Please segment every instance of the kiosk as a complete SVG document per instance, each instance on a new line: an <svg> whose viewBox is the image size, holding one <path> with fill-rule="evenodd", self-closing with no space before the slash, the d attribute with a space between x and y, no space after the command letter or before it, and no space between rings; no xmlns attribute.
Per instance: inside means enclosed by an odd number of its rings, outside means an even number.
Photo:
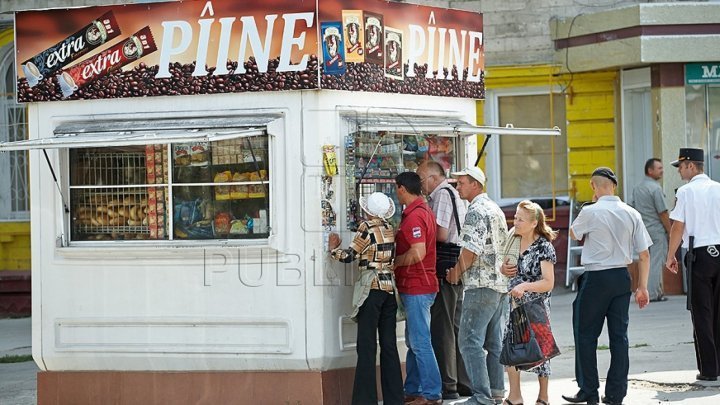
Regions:
<svg viewBox="0 0 720 405"><path fill-rule="evenodd" d="M477 161L477 133L559 134L557 130L506 130L474 126L477 98L483 98L482 15L475 13L379 1L322 0L318 3L281 0L250 6L241 2L213 0L17 12L18 101L28 103L29 140L0 145L0 150L30 150L33 323L33 357L42 371L38 374L38 404L161 403L349 404L354 364L355 325L349 318L354 268L331 261L326 252L327 233L338 230L350 236L359 213L358 196L378 189L393 195L393 177L427 159L439 160L449 172Z"/></svg>

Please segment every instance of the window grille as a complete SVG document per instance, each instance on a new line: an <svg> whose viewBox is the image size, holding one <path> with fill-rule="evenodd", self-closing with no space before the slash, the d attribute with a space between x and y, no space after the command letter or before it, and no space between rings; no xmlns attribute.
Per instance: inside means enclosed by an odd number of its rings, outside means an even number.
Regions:
<svg viewBox="0 0 720 405"><path fill-rule="evenodd" d="M10 151L0 155L0 220L29 220L28 164L28 151ZM26 106L16 103L15 94L16 73L14 61L14 45L9 45L0 51L0 72L2 79L0 83L0 141L17 141L27 139Z"/></svg>

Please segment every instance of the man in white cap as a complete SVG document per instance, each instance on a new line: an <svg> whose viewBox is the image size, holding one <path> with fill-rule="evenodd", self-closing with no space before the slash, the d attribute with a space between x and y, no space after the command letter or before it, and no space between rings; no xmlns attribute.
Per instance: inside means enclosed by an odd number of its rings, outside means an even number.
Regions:
<svg viewBox="0 0 720 405"><path fill-rule="evenodd" d="M359 203L369 218L361 223L348 249L339 249L340 241L339 234L331 233L328 244L332 258L347 263L359 259L359 272L353 296L353 311L350 317L358 323L357 332L357 360L352 397L352 404L374 404L378 402L376 387L376 355L377 349L376 332L379 337L381 352L380 358L381 382L384 404L403 404L403 385L400 362L396 342L396 326L397 298L393 285L393 264L395 253L394 229L387 220L394 215L395 209L393 201L382 193L376 192L367 197L361 197Z"/></svg>
<svg viewBox="0 0 720 405"><path fill-rule="evenodd" d="M716 381L719 373L720 349L720 210L720 183L712 180L704 173L704 150L695 148L680 148L679 159L670 163L677 168L682 179L689 182L679 188L676 194L677 202L670 215L673 222L670 233L669 249L666 260L666 266L675 274L678 270L678 264L674 255L681 243L683 247L688 249L685 260L689 278L688 282L689 286L688 300L690 305L697 365L699 372L696 379L706 381Z"/></svg>
<svg viewBox="0 0 720 405"><path fill-rule="evenodd" d="M490 199L485 191L486 177L482 170L476 167L469 167L460 172L451 173L458 179L457 189L461 198L470 202L460 236L459 244L462 248L458 262L448 273L447 278L448 283L457 284L461 279L464 286L464 297L458 339L460 349L470 381L473 394L465 403L493 405L504 396L504 369L499 360L502 347L502 336L509 308L507 294L509 280L499 272L502 264L501 250L509 236L505 216L497 204Z"/></svg>

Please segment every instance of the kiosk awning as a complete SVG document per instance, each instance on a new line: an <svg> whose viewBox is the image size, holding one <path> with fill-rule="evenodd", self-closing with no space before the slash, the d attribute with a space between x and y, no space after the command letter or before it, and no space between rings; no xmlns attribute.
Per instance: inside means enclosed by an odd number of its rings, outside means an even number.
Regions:
<svg viewBox="0 0 720 405"><path fill-rule="evenodd" d="M477 126L456 118L397 115L369 115L365 116L347 115L345 117L358 131L367 132L383 131L414 134L434 134L446 136L463 136L480 134L493 135L532 135L557 136L561 133L559 128L514 128L511 124L505 127L489 126Z"/></svg>
<svg viewBox="0 0 720 405"><path fill-rule="evenodd" d="M87 121L71 121L63 123L55 128L53 137L0 143L0 151L93 147L123 146L172 143L179 142L208 142L252 136L264 135L266 126L281 116L268 114L242 117L218 117L187 119L163 119L112 121L107 120Z"/></svg>

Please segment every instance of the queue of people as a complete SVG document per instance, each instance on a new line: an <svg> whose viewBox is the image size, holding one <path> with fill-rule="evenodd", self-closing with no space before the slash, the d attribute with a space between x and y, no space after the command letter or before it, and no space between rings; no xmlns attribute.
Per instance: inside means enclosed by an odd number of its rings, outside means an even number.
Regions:
<svg viewBox="0 0 720 405"><path fill-rule="evenodd" d="M395 177L397 199L404 207L397 231L387 221L396 211L392 199L379 192L359 199L367 218L360 225L349 247L342 250L338 234L330 234L329 243L332 258L344 262L359 261L359 273L355 284L352 318L358 323L356 371L352 397L352 404L377 404L375 361L379 335L382 396L385 404L439 405L445 400L468 396L465 404L523 404L519 368L501 366L500 357L511 308L532 300L541 300L549 317L556 256L552 243L558 234L547 225L542 207L528 200L518 203L512 231L508 231L503 211L487 196L485 172L475 166L453 173L458 188L450 186L441 165L431 161L421 164L416 172L405 172ZM578 280L578 292L573 305L573 327L575 342L575 371L579 392L562 397L569 403L621 404L627 393L629 364L627 331L631 286L628 266L637 256L639 269L635 299L640 308L663 298L662 285L654 274L652 296L648 291L648 278L658 265L653 256L667 252L666 267L676 273L678 266L674 253L681 244L689 249L690 291L699 380L716 380L719 372L720 320L720 211L713 207L720 203L720 185L703 174L703 150L682 148L679 159L672 163L689 183L678 190L676 206L669 215L658 199L655 185L647 183L635 196L636 203L655 210L658 231L668 229L666 215L674 221L669 233L669 248L649 249L656 241L647 231L643 215L616 196L618 181L612 170L602 166L592 173L593 204L584 207L569 229L570 237L584 241L581 262L586 271ZM596 354L598 337L607 322L611 359L604 395L600 397ZM549 405L548 387L551 370L549 360L521 368L538 376L539 392L535 405ZM399 310L406 315L406 377L403 384L394 326ZM646 175L656 180L660 161L652 158L646 165ZM513 259L503 256L511 239L519 241L519 250ZM506 396L504 373L508 375L509 389Z"/></svg>

